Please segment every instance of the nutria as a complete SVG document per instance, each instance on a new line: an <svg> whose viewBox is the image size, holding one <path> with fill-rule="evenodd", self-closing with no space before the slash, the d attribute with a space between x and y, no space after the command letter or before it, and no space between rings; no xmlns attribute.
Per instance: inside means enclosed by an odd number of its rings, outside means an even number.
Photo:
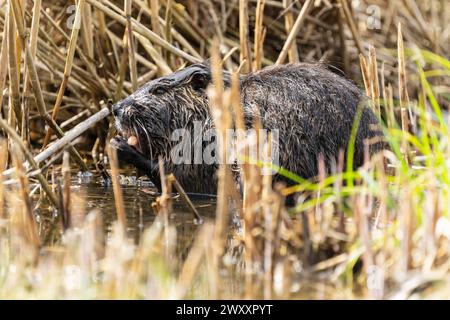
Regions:
<svg viewBox="0 0 450 320"><path fill-rule="evenodd" d="M354 164L356 168L363 164L365 151L364 141L380 134L376 129L378 122L377 118L367 105L365 96L357 86L348 80L332 72L321 64L297 63L268 67L260 71L240 76L241 100L247 127L253 126L255 118L259 117L264 128L270 130L279 129L279 164L286 169L306 179L318 176L318 158L323 157L328 169L336 160L341 149L346 151L358 105L362 103L363 107L355 143ZM200 121L204 130L211 129L213 125L206 88L211 84L211 70L207 64L196 64L172 74L149 82L131 95L113 106L117 129L122 135L111 139L111 145L118 150L119 158L131 164L144 173L160 188L158 164L158 157L162 156L165 162L165 170L174 174L182 185L188 192L203 193L214 193L216 188L216 174L217 164L173 164L169 152L177 142L173 142L170 138L174 130L181 128L194 131L194 121ZM370 155L381 149L382 145L379 141L370 145ZM230 76L224 72L224 86L230 86ZM276 175L274 181L283 178Z"/></svg>

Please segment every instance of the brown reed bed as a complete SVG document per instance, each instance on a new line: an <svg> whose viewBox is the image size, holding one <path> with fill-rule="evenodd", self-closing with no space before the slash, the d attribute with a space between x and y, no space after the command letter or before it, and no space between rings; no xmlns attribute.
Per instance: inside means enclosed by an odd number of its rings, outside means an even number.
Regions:
<svg viewBox="0 0 450 320"><path fill-rule="evenodd" d="M450 11L444 0L412 1L301 1L287 0L191 1L135 0L131 1L77 0L75 6L65 1L2 0L0 4L1 47L0 60L0 166L0 222L0 297L19 298L422 298L449 298L450 148L448 125ZM209 92L219 136L225 141L227 128L244 128L236 75L277 63L305 61L323 61L362 85L383 123L390 150L372 159L356 172L344 167L343 155L334 172L326 173L323 162L317 181L303 181L293 173L283 172L296 183L293 187L273 186L270 176L261 176L261 169L271 165L259 159L248 159L242 168L244 192L242 200L232 185L229 167L220 166L216 215L200 224L186 258L175 255L176 229L170 219L173 188L177 190L198 222L203 219L170 172L162 173L163 192L151 205L157 217L136 244L126 234L127 223L116 158L107 145L111 127L107 105L124 97L149 80L211 57L214 85ZM99 211L84 212L83 199L70 193L70 163L81 170L99 170L106 156L111 173L117 220L106 242ZM41 241L36 226L36 205L52 206L61 218L62 237L50 247ZM63 154L63 175L55 184L48 183L51 165L60 162ZM296 207L289 209L284 206L284 198L293 193L301 194ZM221 74L224 68L233 73L231 89L225 91ZM243 227L234 233L230 232L231 211L237 215ZM238 144L244 151L259 138L238 137ZM41 199L36 203L30 196L30 187L37 188ZM239 263L228 263L237 254ZM271 152L266 142L265 153Z"/></svg>

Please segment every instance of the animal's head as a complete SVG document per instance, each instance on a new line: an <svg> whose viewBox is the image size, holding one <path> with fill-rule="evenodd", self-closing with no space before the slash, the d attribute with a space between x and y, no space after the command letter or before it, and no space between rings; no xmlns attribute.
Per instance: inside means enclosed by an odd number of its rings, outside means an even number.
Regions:
<svg viewBox="0 0 450 320"><path fill-rule="evenodd" d="M123 100L117 103L112 108L117 128L126 139L134 135L137 139L137 146L142 153L149 155L161 154L169 146L171 133L176 129L189 128L194 121L203 121L209 117L209 104L206 89L211 82L211 74L210 67L205 64L196 64L166 76L151 81Z"/></svg>

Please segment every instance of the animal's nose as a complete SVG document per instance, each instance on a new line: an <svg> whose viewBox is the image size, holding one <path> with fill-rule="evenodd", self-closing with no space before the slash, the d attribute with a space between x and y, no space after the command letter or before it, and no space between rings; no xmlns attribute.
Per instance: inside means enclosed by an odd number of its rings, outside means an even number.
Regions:
<svg viewBox="0 0 450 320"><path fill-rule="evenodd" d="M112 106L112 111L115 117L119 117L122 113L125 107L133 105L135 101L133 98L129 97L119 102Z"/></svg>
<svg viewBox="0 0 450 320"><path fill-rule="evenodd" d="M113 104L112 109L113 115L116 117L118 117L120 113L120 108L121 110L122 106L120 103L118 103L114 105Z"/></svg>

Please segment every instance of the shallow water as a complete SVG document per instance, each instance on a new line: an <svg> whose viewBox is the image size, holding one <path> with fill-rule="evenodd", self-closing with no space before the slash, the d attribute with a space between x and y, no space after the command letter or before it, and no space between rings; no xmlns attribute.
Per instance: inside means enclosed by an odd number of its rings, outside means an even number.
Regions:
<svg viewBox="0 0 450 320"><path fill-rule="evenodd" d="M111 239L114 223L118 221L112 184L108 183L98 174L81 174L74 171L71 176L71 212L73 220L79 212L83 216L94 210L100 212L106 239ZM142 234L154 221L157 216L151 206L159 195L151 182L147 180L137 179L126 171L121 171L120 181L126 215L127 231L127 236L132 239L138 244ZM172 197L172 209L169 219L169 224L176 229L175 243L173 245L177 261L182 263L186 258L201 227L196 220L181 197L175 193ZM63 233L61 219L56 212L50 212L48 206L40 202L36 196L36 218L39 232L42 243L47 246L59 245ZM203 220L214 219L216 208L216 195L187 194ZM225 287L221 289L230 297L238 297L241 292L241 276L229 270L223 270L221 276ZM232 250L228 245L228 261L233 265L232 270L237 271L240 267L243 256L239 245L234 245ZM232 242L232 230L239 228L240 223L233 219L230 224L228 241ZM62 175L60 171L54 174L57 180L61 180Z"/></svg>
<svg viewBox="0 0 450 320"><path fill-rule="evenodd" d="M98 174L82 174L74 172L71 178L71 189L72 209L73 213L78 212L86 214L93 210L98 210L101 215L107 237L110 232L113 224L117 219L114 196L112 185L108 183ZM122 191L127 223L127 235L138 242L143 231L150 226L156 217L151 205L159 195L151 182L144 179L138 179L124 170L120 177L120 182ZM198 228L193 216L186 205L178 194L174 194L172 200L173 210L169 217L171 225L176 227L177 235L177 247L184 247L192 241ZM37 219L40 235L47 246L53 244L58 240L61 233L61 224L60 219L49 211L48 207L39 204L38 211L39 215ZM191 200L203 218L214 217L216 206L216 197L211 195L188 194ZM61 176L57 173L57 179Z"/></svg>

